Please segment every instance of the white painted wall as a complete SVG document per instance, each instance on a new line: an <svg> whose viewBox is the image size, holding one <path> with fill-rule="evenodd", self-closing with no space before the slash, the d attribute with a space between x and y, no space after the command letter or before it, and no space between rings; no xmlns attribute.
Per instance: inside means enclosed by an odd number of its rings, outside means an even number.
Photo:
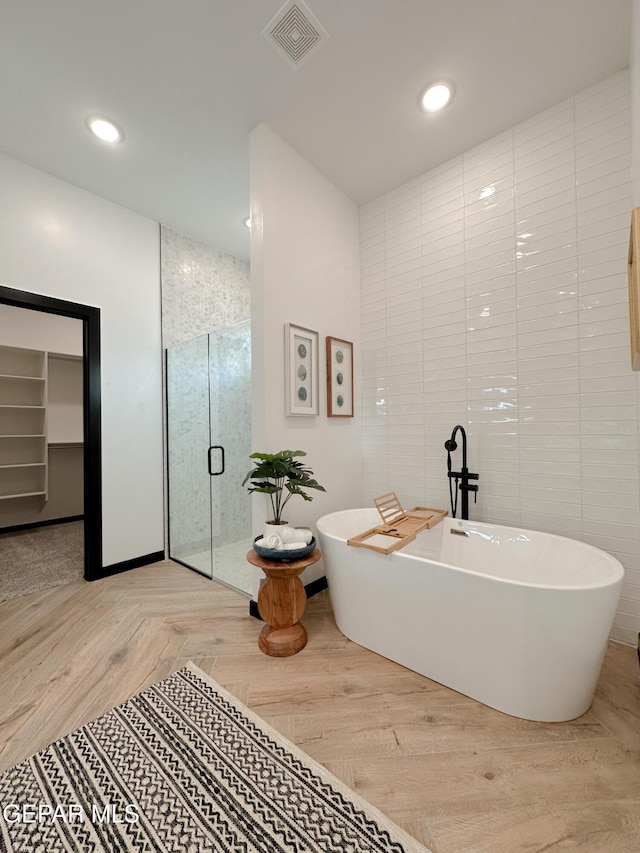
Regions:
<svg viewBox="0 0 640 853"><path fill-rule="evenodd" d="M83 361L77 358L61 357L49 353L47 384L47 430L49 444L64 443L82 444L84 437L83 408Z"/></svg>
<svg viewBox="0 0 640 853"><path fill-rule="evenodd" d="M469 469L480 474L478 504L471 507L471 518L545 530L580 539L614 554L625 565L626 579L612 637L634 644L640 627L640 440L638 432L640 377L630 366L627 261L631 202L629 78L625 71L397 189L361 209L365 490L366 501L393 488L404 503L448 507L445 440L458 422L469 430Z"/></svg>
<svg viewBox="0 0 640 853"><path fill-rule="evenodd" d="M103 557L105 566L163 550L163 460L162 437L159 242L159 224L5 156L0 156L0 233L3 239L0 254L0 283L13 288L101 308L102 357Z"/></svg>
<svg viewBox="0 0 640 853"><path fill-rule="evenodd" d="M265 125L258 126L251 134L251 263L252 291L253 451L276 452L282 449L304 449L308 454L306 460L328 492L316 494L310 503L298 498L291 501L288 521L297 526L314 526L317 518L330 511L361 505L363 495L360 396L360 325L358 209L355 204ZM320 415L316 417L286 417L285 408L284 326L287 321L319 332ZM353 419L327 418L326 397L325 336L334 336L354 342L356 415ZM267 511L266 497L253 495L254 535L260 533ZM325 573L321 563L304 572L305 584Z"/></svg>
<svg viewBox="0 0 640 853"><path fill-rule="evenodd" d="M81 320L37 311L0 304L0 343L4 345L28 348L83 357L83 325Z"/></svg>

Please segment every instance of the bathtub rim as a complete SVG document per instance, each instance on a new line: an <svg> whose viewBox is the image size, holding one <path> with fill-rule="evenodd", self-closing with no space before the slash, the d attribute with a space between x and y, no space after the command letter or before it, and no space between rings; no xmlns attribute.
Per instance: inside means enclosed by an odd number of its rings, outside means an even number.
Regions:
<svg viewBox="0 0 640 853"><path fill-rule="evenodd" d="M528 588L545 589L555 592L568 592L606 589L623 583L625 576L624 566L616 557L601 548L571 537L523 527L518 528L498 523L456 519L448 515L433 529L454 522L459 525L467 524L473 526L534 533L552 539L567 541L577 546L579 550L586 549L595 554L616 570L616 577L608 579L604 582L561 584L540 583L533 580L524 580L507 578L484 571L479 571L434 559L404 552L404 548L411 546L413 542L409 543L401 549L385 554L364 548L353 549L389 559L396 556L401 558L429 563L448 569L477 577L483 577L502 584L521 586ZM333 516L343 515L364 511L376 513L373 519L377 518L377 511L369 507L358 507L327 513L317 520L316 525L319 534L324 535L344 544L346 548L354 548L347 543L347 538L321 529L321 523Z"/></svg>

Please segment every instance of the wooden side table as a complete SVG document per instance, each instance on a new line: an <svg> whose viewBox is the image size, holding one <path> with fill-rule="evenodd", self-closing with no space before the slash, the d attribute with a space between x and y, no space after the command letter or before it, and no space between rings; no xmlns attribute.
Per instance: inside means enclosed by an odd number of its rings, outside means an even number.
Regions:
<svg viewBox="0 0 640 853"><path fill-rule="evenodd" d="M253 565L258 567L267 575L267 579L261 586L257 603L259 612L265 624L258 638L259 648L267 655L277 657L293 655L303 649L307 642L307 633L300 621L306 607L306 593L299 576L305 568L317 562L321 557L321 551L317 548L304 558L288 562L283 562L265 559L252 549L247 553L247 560Z"/></svg>

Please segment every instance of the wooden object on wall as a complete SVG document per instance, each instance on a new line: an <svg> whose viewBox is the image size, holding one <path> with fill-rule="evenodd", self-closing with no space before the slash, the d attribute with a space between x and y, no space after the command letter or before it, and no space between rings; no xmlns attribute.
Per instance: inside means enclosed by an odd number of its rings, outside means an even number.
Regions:
<svg viewBox="0 0 640 853"><path fill-rule="evenodd" d="M280 562L263 558L252 548L247 554L247 561L260 568L267 575L267 579L262 583L258 597L258 610L265 624L258 638L258 644L261 651L269 656L278 657L290 656L302 650L307 642L307 633L300 621L306 607L306 593L299 576L307 567L317 562L321 557L321 551L316 547L312 553L298 560Z"/></svg>
<svg viewBox="0 0 640 853"><path fill-rule="evenodd" d="M628 276L629 298L631 359L632 370L636 371L640 370L640 255L640 207L636 207L632 212L631 219L628 265Z"/></svg>
<svg viewBox="0 0 640 853"><path fill-rule="evenodd" d="M327 417L334 417L350 418L354 416L353 342L329 336L326 339L326 370L327 392Z"/></svg>

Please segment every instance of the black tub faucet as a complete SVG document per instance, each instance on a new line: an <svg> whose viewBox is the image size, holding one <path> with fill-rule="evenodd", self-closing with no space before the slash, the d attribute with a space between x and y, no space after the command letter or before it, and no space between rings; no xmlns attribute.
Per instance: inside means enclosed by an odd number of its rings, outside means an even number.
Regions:
<svg viewBox="0 0 640 853"><path fill-rule="evenodd" d="M467 438L465 430L462 425L455 425L450 438L445 442L444 446L447 451L447 458L449 485L452 516L456 517L458 498L459 491L462 497L461 504L461 518L465 520L469 519L469 492L474 492L474 504L476 501L479 488L478 484L469 484L469 480L478 480L480 476L476 473L470 473L467 466ZM462 466L460 471L452 471L451 453L457 449L458 445L455 438L459 430L462 437ZM453 483L455 479L455 499Z"/></svg>

